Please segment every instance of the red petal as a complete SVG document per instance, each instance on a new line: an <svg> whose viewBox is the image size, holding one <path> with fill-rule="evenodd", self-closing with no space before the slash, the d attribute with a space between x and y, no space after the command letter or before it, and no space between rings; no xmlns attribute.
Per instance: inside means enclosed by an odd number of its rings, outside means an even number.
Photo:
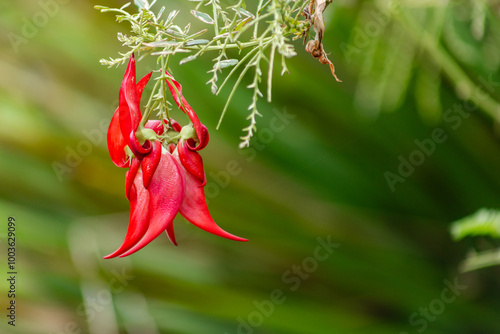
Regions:
<svg viewBox="0 0 500 334"><path fill-rule="evenodd" d="M107 136L108 148L112 161L119 167L127 167L128 163L127 161L128 159L124 150L125 146L130 145L128 137L124 137L122 133L122 128L120 124L120 109L124 109L119 107L116 110L112 118L108 131ZM151 72L140 80L136 87L137 97L137 101L139 102L143 91L153 72ZM132 65L133 59L129 62L129 67L133 66ZM124 82L127 77L127 73L129 69L127 69L124 80ZM134 71L135 74L135 68ZM123 82L122 85L123 88Z"/></svg>
<svg viewBox="0 0 500 334"><path fill-rule="evenodd" d="M132 186L131 187L130 195L131 211L129 225L125 239L121 246L114 252L104 257L104 259L107 259L119 256L131 248L140 241L148 229L150 214L149 204L150 198L148 191L143 186L142 173L139 169L137 173Z"/></svg>
<svg viewBox="0 0 500 334"><path fill-rule="evenodd" d="M184 140L180 140L177 146L179 159L183 167L196 178L202 187L206 184L206 178L204 170L202 157L199 153L188 148L188 144Z"/></svg>
<svg viewBox="0 0 500 334"><path fill-rule="evenodd" d="M112 118L108 129L107 136L107 140L108 148L110 155L111 159L116 166L123 168L128 166L128 158L124 150L124 149L128 142L123 136L121 132L119 120L119 109L117 109L114 114Z"/></svg>
<svg viewBox="0 0 500 334"><path fill-rule="evenodd" d="M200 145L196 146L196 141L193 139L188 139L187 143L190 149L198 151L206 147L208 143L209 139L209 136L208 131L205 125L201 124L201 132L197 134L198 138L202 138L199 141Z"/></svg>
<svg viewBox="0 0 500 334"><path fill-rule="evenodd" d="M229 233L220 228L213 220L208 210L205 198L204 189L199 180L190 173L181 165L185 176L186 188L183 200L179 209L179 212L192 224L208 232L224 238L240 241L248 241L248 240ZM174 153L174 157L178 159L178 155Z"/></svg>
<svg viewBox="0 0 500 334"><path fill-rule="evenodd" d="M163 122L159 120L151 120L146 123L145 128L151 129L159 136L163 134L165 130L165 127Z"/></svg>
<svg viewBox="0 0 500 334"><path fill-rule="evenodd" d="M167 229L173 220L179 210L180 205L184 196L184 181L181 172L181 168L178 163L166 149L162 148L161 160L149 186L148 191L150 195L150 214L151 214L149 226L147 231L143 238L134 246L126 252L120 255L120 257L125 257L139 250L145 246Z"/></svg>
<svg viewBox="0 0 500 334"><path fill-rule="evenodd" d="M170 122L173 130L177 132L180 132L182 128L182 127L178 122L173 119L170 119Z"/></svg>
<svg viewBox="0 0 500 334"><path fill-rule="evenodd" d="M151 152L152 148L150 141L146 141L143 146L140 144L136 136L134 131L132 131L129 136L130 142L130 148L134 155L139 158L141 159L145 156Z"/></svg>
<svg viewBox="0 0 500 334"><path fill-rule="evenodd" d="M125 183L125 191L127 199L130 201L130 194L131 188L134 183L135 178L140 166L140 160L137 158L133 158L132 161L130 168L127 172L126 174Z"/></svg>
<svg viewBox="0 0 500 334"><path fill-rule="evenodd" d="M168 237L171 242L176 246L177 246L177 243L175 237L173 225L173 222L167 226L166 231Z"/></svg>
<svg viewBox="0 0 500 334"><path fill-rule="evenodd" d="M136 85L136 69L134 56L131 57L126 71L122 83L119 96L119 114L120 126L122 134L126 139L129 136L131 131L136 131L142 116L141 116Z"/></svg>
<svg viewBox="0 0 500 334"><path fill-rule="evenodd" d="M157 168L161 158L161 154L162 150L160 141L155 141L153 145L152 153L145 156L142 161L141 166L143 172L143 176L144 186L147 190L148 189L153 176Z"/></svg>
<svg viewBox="0 0 500 334"><path fill-rule="evenodd" d="M171 81L175 84L175 89L172 85L169 80L165 79L168 85L175 102L184 113L188 115L194 127L199 140L198 145L192 148L194 150L200 150L208 144L208 137L204 131L202 127L203 126L199 120L197 115L185 99L182 94L182 86L168 73L167 73Z"/></svg>

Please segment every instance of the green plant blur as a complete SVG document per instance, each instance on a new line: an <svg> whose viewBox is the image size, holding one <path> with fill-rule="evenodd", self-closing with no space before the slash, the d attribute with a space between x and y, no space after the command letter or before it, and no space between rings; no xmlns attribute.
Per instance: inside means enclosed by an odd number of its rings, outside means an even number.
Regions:
<svg viewBox="0 0 500 334"><path fill-rule="evenodd" d="M212 236L177 218L175 223L178 247L171 245L165 235L127 259L102 260L122 243L128 223L128 202L124 195L124 172L109 161L104 134L116 105L124 67L108 69L98 61L122 50L115 33L126 28L111 15L100 14L93 5L121 6L122 1L3 1L0 5L1 48L0 57L0 249L1 333L80 333L103 334L132 333L254 333L381 334L392 333L500 333L500 266L461 273L461 264L471 250L496 249L499 240L479 236L454 242L449 224L484 208L500 209L500 149L497 132L500 115L500 24L498 0L447 1L392 1L392 11L386 11L388 1L335 0L325 13L326 29L324 43L343 83L336 83L328 69L304 51L301 41L295 42L298 55L287 63L290 73L281 77L275 72L272 103L260 102L259 128L249 149L237 149L251 92L242 85L234 97L219 131L214 130L227 97L211 95L206 69L213 65L209 56L172 68L186 97L210 131L211 141L203 153L208 182L206 190L212 215L222 228L251 240L244 244ZM8 325L7 224L9 215L16 218L17 248L16 327ZM192 2L158 1L183 7L180 15L189 15ZM153 69L146 61L138 63L139 77ZM335 246L319 249L330 240Z"/></svg>

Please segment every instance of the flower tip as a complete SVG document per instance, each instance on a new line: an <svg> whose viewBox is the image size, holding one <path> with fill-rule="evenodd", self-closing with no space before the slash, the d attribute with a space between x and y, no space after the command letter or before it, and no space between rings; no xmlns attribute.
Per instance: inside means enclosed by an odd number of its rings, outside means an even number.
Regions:
<svg viewBox="0 0 500 334"><path fill-rule="evenodd" d="M170 223L166 228L166 232L169 239L173 245L178 246L177 242L176 241L175 235L173 227L173 223Z"/></svg>
<svg viewBox="0 0 500 334"><path fill-rule="evenodd" d="M236 236L232 237L234 238L230 238L233 240L242 242L246 242L250 241L248 239Z"/></svg>
<svg viewBox="0 0 500 334"><path fill-rule="evenodd" d="M118 256L119 258L123 258L133 254L135 253L144 247L143 245L142 247L135 249L131 249L121 252ZM135 248L135 247L136 246L132 247Z"/></svg>

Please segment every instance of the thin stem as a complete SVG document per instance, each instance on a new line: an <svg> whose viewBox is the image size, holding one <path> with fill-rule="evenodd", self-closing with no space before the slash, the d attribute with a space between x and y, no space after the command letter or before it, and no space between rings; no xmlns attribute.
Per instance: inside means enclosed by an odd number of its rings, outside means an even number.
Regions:
<svg viewBox="0 0 500 334"><path fill-rule="evenodd" d="M219 31L218 20L218 14L216 0L212 0L213 17L214 23L214 31L215 35L217 35Z"/></svg>
<svg viewBox="0 0 500 334"><path fill-rule="evenodd" d="M152 106L153 97L156 91L157 90L161 80L157 80L150 96L148 100L148 102L145 108L145 111L142 118L140 123L140 127L143 128L147 122L150 116L152 110L153 110L157 103L157 100Z"/></svg>
<svg viewBox="0 0 500 334"><path fill-rule="evenodd" d="M170 118L168 105L167 100L167 86L164 79L163 78L161 79L162 85L162 92L163 102L162 104L164 108L166 118L169 124L170 122ZM166 60L165 61L165 57L159 57L161 58L162 76L163 77L168 70L168 64L170 59L170 55L168 55Z"/></svg>
<svg viewBox="0 0 500 334"><path fill-rule="evenodd" d="M273 73L274 63L274 59L276 48L277 47L273 45L271 49L269 61L269 65L267 83L267 101L271 103L272 97L272 83Z"/></svg>
<svg viewBox="0 0 500 334"><path fill-rule="evenodd" d="M310 2L309 0L306 0L301 6L298 11L295 17L295 21L297 21L300 15L302 15L303 12L305 8ZM293 9L292 12L295 8L295 5Z"/></svg>
<svg viewBox="0 0 500 334"><path fill-rule="evenodd" d="M246 66L242 71L240 74L229 95L223 110L220 117L217 125L216 128L218 130L222 121L224 117L230 102L232 99L237 88L240 84L244 76L251 66ZM249 62L251 64L255 62L260 58L261 54L257 53ZM262 46L261 50L264 50L270 43L271 42L267 42L266 44ZM260 49L255 49L250 52L258 51ZM226 79L223 84L227 81L227 77Z"/></svg>
<svg viewBox="0 0 500 334"><path fill-rule="evenodd" d="M244 64L247 59L254 53L260 49L256 48L251 50L233 67L233 68L229 74L227 76L219 88L219 89L216 94L217 95L218 95L223 87L224 87L228 80L236 71L242 64ZM270 38L266 40L270 40L272 38Z"/></svg>
<svg viewBox="0 0 500 334"><path fill-rule="evenodd" d="M256 22L254 26L253 38L256 39L257 39L258 33L258 24L260 15L260 11L262 7L263 1L264 0L260 0L257 8L256 15Z"/></svg>
<svg viewBox="0 0 500 334"><path fill-rule="evenodd" d="M259 40L255 40L257 41L253 41L241 43L236 43L228 44L224 47L227 49L243 49L258 45L260 44ZM205 51L219 51L222 49L222 45L218 46L210 46L205 49ZM184 46L183 49L192 50L198 50L200 46L193 45L195 46Z"/></svg>

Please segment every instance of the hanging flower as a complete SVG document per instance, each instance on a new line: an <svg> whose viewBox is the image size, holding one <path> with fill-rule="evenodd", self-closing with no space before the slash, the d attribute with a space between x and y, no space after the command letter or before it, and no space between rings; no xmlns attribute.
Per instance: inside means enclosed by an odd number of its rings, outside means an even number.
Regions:
<svg viewBox="0 0 500 334"><path fill-rule="evenodd" d="M126 196L131 205L131 209L128 230L123 243L117 250L104 258L122 257L127 256L141 249L165 231L172 243L176 245L173 225L173 221L178 212L194 225L206 231L225 238L240 241L248 241L226 232L215 223L208 210L204 192L206 181L202 158L198 152L208 144L209 137L207 129L199 120L196 114L183 97L181 85L169 75L166 81L177 105L190 117L191 123L183 127L173 119L148 121L144 126L139 102L145 86L151 77L152 72L136 83L135 58L131 56L120 90L119 105L111 121L107 137L108 147L112 161L120 168L129 168L126 174L125 187ZM164 136L165 132L176 133L174 137Z"/></svg>

